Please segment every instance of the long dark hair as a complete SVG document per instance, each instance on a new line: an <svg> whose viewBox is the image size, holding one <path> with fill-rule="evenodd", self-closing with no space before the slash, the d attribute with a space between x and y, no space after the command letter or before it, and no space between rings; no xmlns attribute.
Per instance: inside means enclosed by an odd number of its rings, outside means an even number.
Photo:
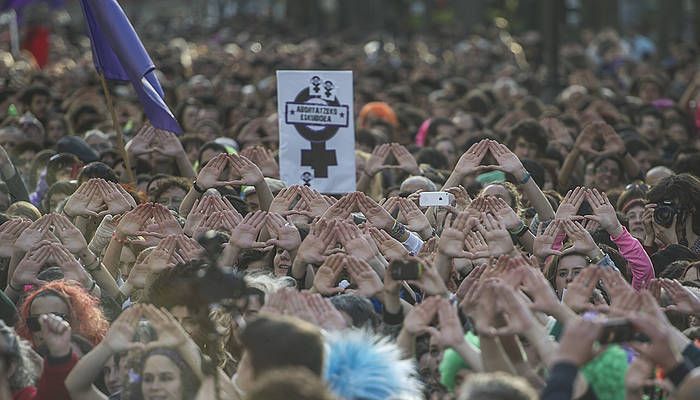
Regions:
<svg viewBox="0 0 700 400"><path fill-rule="evenodd" d="M123 400L140 400L144 398L142 390L143 376L144 367L148 359L153 356L158 355L166 357L177 366L181 374L182 394L182 399L192 399L196 397L199 387L201 383L190 367L179 353L175 350L158 347L145 352L136 351L132 353L127 361L127 373L123 378L123 388L121 398Z"/></svg>

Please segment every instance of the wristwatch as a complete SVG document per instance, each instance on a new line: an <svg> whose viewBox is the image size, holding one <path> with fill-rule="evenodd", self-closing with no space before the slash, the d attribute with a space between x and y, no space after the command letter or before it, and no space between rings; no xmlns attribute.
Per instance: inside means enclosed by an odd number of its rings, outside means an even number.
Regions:
<svg viewBox="0 0 700 400"><path fill-rule="evenodd" d="M406 229L405 226L396 220L395 220L393 225L389 233L392 238L399 240L404 237L406 233Z"/></svg>
<svg viewBox="0 0 700 400"><path fill-rule="evenodd" d="M203 189L197 185L197 180L195 179L192 184L193 189L200 194L204 194L206 191L206 189Z"/></svg>

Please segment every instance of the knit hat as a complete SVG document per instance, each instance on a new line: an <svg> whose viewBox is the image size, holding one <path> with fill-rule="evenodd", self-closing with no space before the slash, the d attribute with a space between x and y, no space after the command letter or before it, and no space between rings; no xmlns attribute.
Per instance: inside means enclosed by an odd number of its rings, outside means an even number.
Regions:
<svg viewBox="0 0 700 400"><path fill-rule="evenodd" d="M359 113L358 124L360 128L367 128L366 124L368 117L384 120L396 128L398 125L398 119L394 111L387 103L381 102L371 102L364 105Z"/></svg>
<svg viewBox="0 0 700 400"><path fill-rule="evenodd" d="M99 161L99 156L82 138L75 136L65 136L57 141L56 148L58 153L67 153L75 155L85 164L95 161Z"/></svg>

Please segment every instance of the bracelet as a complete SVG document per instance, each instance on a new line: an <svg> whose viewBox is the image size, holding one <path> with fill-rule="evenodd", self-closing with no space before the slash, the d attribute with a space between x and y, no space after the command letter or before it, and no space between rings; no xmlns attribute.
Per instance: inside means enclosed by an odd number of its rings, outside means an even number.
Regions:
<svg viewBox="0 0 700 400"><path fill-rule="evenodd" d="M519 185L523 185L527 183L531 178L531 174L530 173L526 171L526 174L523 179L518 182Z"/></svg>
<svg viewBox="0 0 700 400"><path fill-rule="evenodd" d="M586 261L590 264L597 264L604 259L606 255L603 251L599 249L599 254L593 258L586 256Z"/></svg>
<svg viewBox="0 0 700 400"><path fill-rule="evenodd" d="M195 179L192 184L193 189L200 194L204 194L206 191L207 190L203 189L197 185L197 180Z"/></svg>
<svg viewBox="0 0 700 400"><path fill-rule="evenodd" d="M406 231L406 229L404 225L395 220L393 225L389 233L392 238L399 240L399 237L400 238L405 235Z"/></svg>
<svg viewBox="0 0 700 400"><path fill-rule="evenodd" d="M95 256L95 261L89 266L87 265L86 264L84 268L90 273L92 273L98 270L100 266L100 261L99 257Z"/></svg>

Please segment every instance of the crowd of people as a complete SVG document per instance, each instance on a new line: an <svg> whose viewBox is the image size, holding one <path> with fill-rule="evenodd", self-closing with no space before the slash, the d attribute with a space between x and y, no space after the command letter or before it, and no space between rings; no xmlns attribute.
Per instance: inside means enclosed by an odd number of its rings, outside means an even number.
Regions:
<svg viewBox="0 0 700 400"><path fill-rule="evenodd" d="M136 26L158 67L166 98L185 133L178 135L151 127L128 85L112 82L118 134L90 58L89 42L69 29L52 37L49 63L40 70L29 56L0 56L0 246L0 399L248 399L252 400L521 399L696 399L700 392L700 122L696 115L700 93L697 47L673 43L666 58L613 31L587 32L561 47L563 88L550 104L543 101L546 73L537 63L540 41L524 34L522 54L515 54L495 28L453 42L430 36L363 43L335 36L311 39L261 23L239 22L183 40L173 25ZM356 120L356 191L340 195L279 181L279 142L275 76L277 69L333 69L354 71ZM421 192L448 191L454 200L450 205L421 207ZM119 148L118 133L125 135L126 149Z"/></svg>

